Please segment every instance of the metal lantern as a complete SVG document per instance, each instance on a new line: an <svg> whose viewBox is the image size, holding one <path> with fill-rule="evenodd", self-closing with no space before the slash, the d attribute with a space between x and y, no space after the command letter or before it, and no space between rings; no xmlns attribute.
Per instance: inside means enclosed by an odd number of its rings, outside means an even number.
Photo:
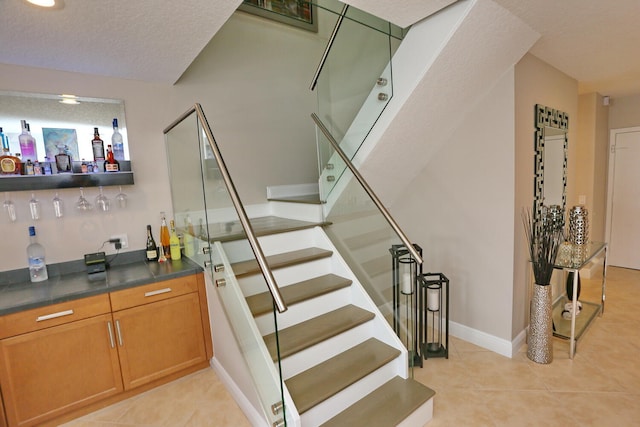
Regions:
<svg viewBox="0 0 640 427"><path fill-rule="evenodd" d="M419 300L419 318L420 329L419 334L422 340L421 349L425 359L436 357L443 357L448 358L449 338L449 279L441 273L427 273L419 276L419 287L420 291Z"/></svg>
<svg viewBox="0 0 640 427"><path fill-rule="evenodd" d="M418 366L422 367L422 358L418 341L418 325L416 299L417 279L422 273L422 266L418 264L404 245L392 245L390 252L392 256L392 263L393 327L394 331L400 339L404 339L405 345L409 352L409 359L411 366ZM419 246L414 244L414 247L421 256L423 251ZM404 322L404 331L402 326Z"/></svg>

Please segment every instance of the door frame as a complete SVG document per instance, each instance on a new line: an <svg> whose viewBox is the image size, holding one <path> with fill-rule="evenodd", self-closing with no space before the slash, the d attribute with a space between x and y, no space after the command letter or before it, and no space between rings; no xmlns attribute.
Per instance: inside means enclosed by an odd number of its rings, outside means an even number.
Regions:
<svg viewBox="0 0 640 427"><path fill-rule="evenodd" d="M615 143L617 135L625 133L638 132L640 133L640 126L635 127L619 128L610 130L609 145L607 189L606 209L605 226L605 238L607 243L611 244L612 221L613 207L613 191L615 167Z"/></svg>

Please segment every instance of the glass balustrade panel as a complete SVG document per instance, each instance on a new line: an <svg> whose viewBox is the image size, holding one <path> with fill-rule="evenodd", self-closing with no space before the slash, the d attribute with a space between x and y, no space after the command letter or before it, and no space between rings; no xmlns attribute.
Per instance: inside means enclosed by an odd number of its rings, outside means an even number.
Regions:
<svg viewBox="0 0 640 427"><path fill-rule="evenodd" d="M330 225L324 227L327 234L373 301L409 351L411 357L420 353L416 337L415 306L416 301L415 284L403 285L403 271L394 268L394 248L403 247L401 239L387 221L366 191L348 168L344 167L335 187L323 205L325 218ZM325 138L325 144L329 145Z"/></svg>
<svg viewBox="0 0 640 427"><path fill-rule="evenodd" d="M349 157L353 158L380 115L393 95L391 56L399 46L402 29L376 17L349 6L318 78L316 89L317 95L317 114L327 127ZM340 173L340 160L319 154L319 172L321 176L321 185L329 193L335 181L330 177ZM320 19L325 15L334 22L338 21L336 16L337 5L326 6L326 2L318 2L318 15Z"/></svg>
<svg viewBox="0 0 640 427"><path fill-rule="evenodd" d="M178 233L181 238L183 256L197 263L211 274L211 284L224 283L224 286L214 286L208 291L215 292L224 310L227 322L231 328L250 373L262 405L265 418L271 426L283 418L282 411L274 415L271 407L284 401L278 358L272 359L245 299L247 295L267 292L268 288L262 275L231 197L230 190L225 181L211 144L216 144L206 136L213 133L205 131L206 121L195 110L166 133L166 147L168 159L173 211ZM234 266L244 272L251 271L251 278L243 289L234 275ZM265 315L269 320L264 334L277 332L276 318L272 309ZM222 267L216 272L209 265ZM276 347L270 351L277 356L278 352Z"/></svg>

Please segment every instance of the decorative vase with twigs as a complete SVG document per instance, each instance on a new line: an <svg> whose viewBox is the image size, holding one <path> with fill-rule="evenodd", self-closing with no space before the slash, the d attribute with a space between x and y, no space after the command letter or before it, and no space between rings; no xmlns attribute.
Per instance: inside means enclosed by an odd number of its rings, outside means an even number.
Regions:
<svg viewBox="0 0 640 427"><path fill-rule="evenodd" d="M534 362L546 364L551 363L553 359L552 339L553 335L551 288L550 284L556 258L560 245L564 240L562 228L555 227L549 222L532 215L530 211L524 211L522 215L529 251L535 283L531 300L527 357Z"/></svg>

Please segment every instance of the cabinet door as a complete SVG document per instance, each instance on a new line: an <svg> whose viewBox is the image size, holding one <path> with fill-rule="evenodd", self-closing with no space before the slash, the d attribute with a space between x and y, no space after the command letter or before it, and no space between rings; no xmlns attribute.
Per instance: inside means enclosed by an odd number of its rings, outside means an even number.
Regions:
<svg viewBox="0 0 640 427"><path fill-rule="evenodd" d="M123 389L117 350L115 348L112 319L110 313L0 340L0 380L7 418L11 426L30 426L118 393Z"/></svg>
<svg viewBox="0 0 640 427"><path fill-rule="evenodd" d="M117 332L118 348L125 389L133 388L205 361L206 356L198 293L192 293L167 299L153 303L131 308L113 313Z"/></svg>

